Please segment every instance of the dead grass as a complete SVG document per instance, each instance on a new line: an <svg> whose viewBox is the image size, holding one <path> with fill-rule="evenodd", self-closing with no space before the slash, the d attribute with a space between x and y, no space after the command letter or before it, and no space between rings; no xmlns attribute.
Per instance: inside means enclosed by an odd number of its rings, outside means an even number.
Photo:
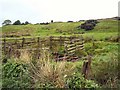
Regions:
<svg viewBox="0 0 120 90"><path fill-rule="evenodd" d="M70 75L71 74L72 74L74 67L75 66L71 66L64 61L65 62L53 62L50 58L49 52L47 52L44 50L43 49L42 57L40 59L33 63L34 62L30 62L30 69L29 71L30 75L32 78L36 86L36 83L39 84L39 87L47 87L43 85L49 84L48 85L50 84L52 88L53 87L60 88L64 88L65 86L65 77Z"/></svg>

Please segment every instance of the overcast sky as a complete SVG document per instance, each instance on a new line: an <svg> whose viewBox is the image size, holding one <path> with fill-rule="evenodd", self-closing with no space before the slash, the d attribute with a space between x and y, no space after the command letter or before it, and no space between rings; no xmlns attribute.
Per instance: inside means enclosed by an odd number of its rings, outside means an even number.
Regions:
<svg viewBox="0 0 120 90"><path fill-rule="evenodd" d="M13 22L17 20L19 20L22 22L28 21L32 23L49 22L51 21L49 20L60 21L66 21L70 20L77 21L83 19L89 19L106 18L118 16L118 1L120 0L0 0L0 25L4 20L9 19Z"/></svg>

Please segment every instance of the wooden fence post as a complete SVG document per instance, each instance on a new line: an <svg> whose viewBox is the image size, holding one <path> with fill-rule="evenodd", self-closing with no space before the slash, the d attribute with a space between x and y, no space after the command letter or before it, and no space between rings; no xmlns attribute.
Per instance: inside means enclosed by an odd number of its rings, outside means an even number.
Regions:
<svg viewBox="0 0 120 90"><path fill-rule="evenodd" d="M83 74L85 79L88 79L88 75L90 71L92 58L90 57L92 56L88 55L87 60L84 62L82 70L82 74Z"/></svg>
<svg viewBox="0 0 120 90"><path fill-rule="evenodd" d="M60 48L62 45L62 36L60 36L60 42L59 40L60 44Z"/></svg>
<svg viewBox="0 0 120 90"><path fill-rule="evenodd" d="M66 60L66 56L68 51L67 50L67 45L65 41L64 44L64 49L65 47L64 56L64 60Z"/></svg>
<svg viewBox="0 0 120 90"><path fill-rule="evenodd" d="M15 47L17 48L18 47L17 44L17 39L15 39Z"/></svg>
<svg viewBox="0 0 120 90"><path fill-rule="evenodd" d="M73 37L71 35L70 39L70 43L72 43L72 39Z"/></svg>
<svg viewBox="0 0 120 90"><path fill-rule="evenodd" d="M83 46L83 50L85 50L84 45L85 42L83 36L80 36L80 40L81 40Z"/></svg>
<svg viewBox="0 0 120 90"><path fill-rule="evenodd" d="M37 59L41 58L40 57L40 49L42 49L40 39L40 37L38 37L37 40L37 49L35 54Z"/></svg>
<svg viewBox="0 0 120 90"><path fill-rule="evenodd" d="M12 54L12 51L11 44L8 48L8 58L10 58Z"/></svg>
<svg viewBox="0 0 120 90"><path fill-rule="evenodd" d="M52 43L53 37L51 35L49 39L50 51L52 48Z"/></svg>
<svg viewBox="0 0 120 90"><path fill-rule="evenodd" d="M40 40L39 36L37 41L38 45L38 49L40 46Z"/></svg>
<svg viewBox="0 0 120 90"><path fill-rule="evenodd" d="M82 44L84 44L84 39L82 35L81 38Z"/></svg>
<svg viewBox="0 0 120 90"><path fill-rule="evenodd" d="M6 39L4 39L4 48L3 46L4 50L3 48L5 55L6 53Z"/></svg>
<svg viewBox="0 0 120 90"><path fill-rule="evenodd" d="M26 38L22 38L22 45L20 46L24 47L25 39Z"/></svg>

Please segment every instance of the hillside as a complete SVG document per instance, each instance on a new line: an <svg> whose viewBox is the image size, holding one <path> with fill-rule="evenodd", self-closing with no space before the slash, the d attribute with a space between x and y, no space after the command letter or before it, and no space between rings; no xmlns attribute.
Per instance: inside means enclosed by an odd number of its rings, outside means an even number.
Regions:
<svg viewBox="0 0 120 90"><path fill-rule="evenodd" d="M117 35L118 27L118 21L113 19L104 19L102 20L98 20L99 22L96 27L92 30L90 31L86 31L82 29L77 30L79 29L76 28L82 24L80 23L85 23L83 22L72 22L70 23L66 22L58 23L60 22L56 23L58 22L54 23L51 23L47 25L35 25L31 24L27 25L15 25L3 26L2 28L3 36L11 38L12 37L32 37L39 36L43 37L48 36L59 36L63 35L62 36L66 35L70 36L68 35L78 35L82 33L80 32L85 32L85 37L87 34L87 36L91 35L90 36L94 34L94 36L99 38L99 37L103 38L104 37L107 37L113 35ZM104 36L102 37L101 36L102 36Z"/></svg>
<svg viewBox="0 0 120 90"><path fill-rule="evenodd" d="M51 23L47 25L41 25L39 24L35 25L31 24L27 25L12 25L4 26L2 27L3 37L3 44L2 42L3 48L3 53L2 58L3 66L3 78L2 76L3 82L3 87L17 87L19 84L19 87L34 87L51 88L55 87L59 88L63 87L74 88L84 88L82 87L89 88L116 88L120 85L118 77L118 48L120 37L119 35L118 37L118 20L112 19L104 19L98 20L99 23L95 26L93 30L86 31L86 30L77 27L84 24L86 22L57 22ZM83 38L79 37L75 38L71 38L72 36L70 35L83 35ZM57 37L48 38L49 36L55 36ZM64 37L58 37L56 36L66 36ZM33 38L35 37L40 37L38 38ZM71 37L66 37L69 36Z"/></svg>

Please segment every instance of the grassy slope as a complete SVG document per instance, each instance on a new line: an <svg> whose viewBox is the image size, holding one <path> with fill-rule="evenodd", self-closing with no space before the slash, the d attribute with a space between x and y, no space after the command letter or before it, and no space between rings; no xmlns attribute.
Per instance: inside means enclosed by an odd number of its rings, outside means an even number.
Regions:
<svg viewBox="0 0 120 90"><path fill-rule="evenodd" d="M31 35L29 36L26 35L26 37L30 37L39 36L43 37L48 36L56 36L65 35L65 36L69 35L73 35L73 33L79 32L83 32L83 31L86 33L83 35L88 36L92 36L96 38L97 39L106 38L104 37L114 36L112 35L116 36L118 32L118 21L114 20L110 19L112 20L102 20L98 21L101 23L98 23L94 30L89 31L79 30L78 31L76 27L79 26L79 25L84 22L65 23L67 22L59 23L52 23L48 25L17 25L3 26L2 31L4 36L4 34L10 35L8 34L15 34L20 36L23 37L22 35L29 34Z"/></svg>
<svg viewBox="0 0 120 90"><path fill-rule="evenodd" d="M101 83L97 80L99 79L104 80L105 77L106 79L106 75L104 74L108 73L108 80L112 77L116 77L116 76L113 71L115 71L116 69L113 68L117 65L114 65L116 59L117 62L118 50L118 43L108 42L100 41L96 41L95 44L95 49L91 48L93 44L94 43L87 43L85 44L85 48L86 52L89 52L93 54L92 61L92 67L91 78L92 78L98 82L96 83ZM65 22L63 23L52 23L48 25L20 25L12 26L14 25L8 26L4 26L3 29L3 34L7 33L8 34L16 33L17 34L22 34L29 33L32 35L26 37L41 36L43 37L48 36L55 36L66 35L70 35L74 33L75 32L80 32L85 30L78 30L75 28L81 24L81 22L69 23L65 23ZM93 36L94 38L99 40L102 39L107 38L105 37L116 36L118 33L118 21L108 19L110 20L101 20L100 23L98 23L94 30L89 31L85 31L84 37L91 37ZM81 69L83 62L81 61L77 61L79 62L75 62L76 67L81 71ZM111 63L108 62L113 61L112 64L115 66L111 66ZM103 65L104 63L109 66L107 66ZM111 82L110 84L115 84ZM72 64L71 61L70 63ZM23 37L22 35L21 37ZM106 62L108 63L105 63Z"/></svg>
<svg viewBox="0 0 120 90"><path fill-rule="evenodd" d="M100 23L98 23L96 27L95 26L94 30L87 32L86 32L85 36L92 36L96 38L94 39L103 39L107 37L113 36L117 36L118 34L118 21L114 20L110 19L112 20L101 20Z"/></svg>
<svg viewBox="0 0 120 90"><path fill-rule="evenodd" d="M73 32L76 28L78 26L82 23L80 22L76 22L78 23L52 23L48 25L18 25L14 26L16 25L3 26L2 30L3 32L3 34L9 34L7 35L15 33L17 34L15 35L20 34L18 35L22 34L20 35L27 33L28 33L32 36L59 36L65 34L67 32L68 35L68 32Z"/></svg>

